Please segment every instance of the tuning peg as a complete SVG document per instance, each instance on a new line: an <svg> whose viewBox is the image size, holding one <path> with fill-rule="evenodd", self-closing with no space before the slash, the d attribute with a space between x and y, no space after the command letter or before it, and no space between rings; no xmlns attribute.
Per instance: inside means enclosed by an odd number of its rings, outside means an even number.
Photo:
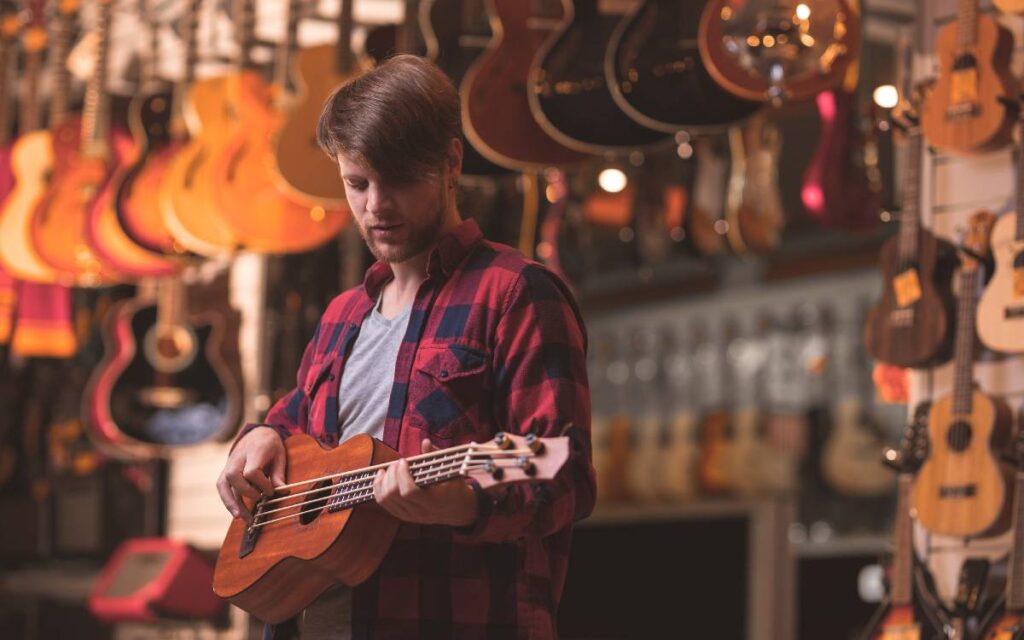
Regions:
<svg viewBox="0 0 1024 640"><path fill-rule="evenodd" d="M504 474L504 470L500 467L495 464L493 460L488 460L484 466L484 471L492 476L492 478L499 481L503 478Z"/></svg>
<svg viewBox="0 0 1024 640"><path fill-rule="evenodd" d="M536 434L531 433L526 436L525 441L530 450L536 455L543 453L545 446L543 442Z"/></svg>
<svg viewBox="0 0 1024 640"><path fill-rule="evenodd" d="M497 447L501 450L506 450L510 449L513 445L513 443L506 433L500 431L494 438L494 442Z"/></svg>
<svg viewBox="0 0 1024 640"><path fill-rule="evenodd" d="M536 466L528 457L524 456L520 456L517 460L518 465L523 471L527 476L532 476L536 474Z"/></svg>

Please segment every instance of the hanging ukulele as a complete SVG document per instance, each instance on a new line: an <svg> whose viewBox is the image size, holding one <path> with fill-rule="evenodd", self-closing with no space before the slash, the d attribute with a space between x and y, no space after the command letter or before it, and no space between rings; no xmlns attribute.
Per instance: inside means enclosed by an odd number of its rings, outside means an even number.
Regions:
<svg viewBox="0 0 1024 640"><path fill-rule="evenodd" d="M1013 453L1009 456L1016 468L1012 526L1013 533L1007 562L1008 570L1005 592L1000 607L1001 611L995 622L989 626L984 636L985 640L1020 640L1024 635L1024 433L1018 433L1014 443Z"/></svg>

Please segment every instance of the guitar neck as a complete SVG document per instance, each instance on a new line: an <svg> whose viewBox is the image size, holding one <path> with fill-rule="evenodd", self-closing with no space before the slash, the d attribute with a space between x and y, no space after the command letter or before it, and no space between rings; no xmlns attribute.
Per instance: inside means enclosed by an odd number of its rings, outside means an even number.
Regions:
<svg viewBox="0 0 1024 640"><path fill-rule="evenodd" d="M173 125L176 134L184 135L184 129L183 114L185 98L195 80L198 61L198 26L200 13L202 6L202 0L188 0L181 21L182 37L184 45L184 75L180 82L175 83L172 95L172 112L174 119Z"/></svg>
<svg viewBox="0 0 1024 640"><path fill-rule="evenodd" d="M1006 609L1013 612L1024 612L1024 552L1024 507L1024 471L1019 470L1016 474L1016 491L1014 501L1013 529L1014 541L1010 548L1009 561L1009 572L1006 590Z"/></svg>
<svg viewBox="0 0 1024 640"><path fill-rule="evenodd" d="M100 155L104 153L104 145L107 135L107 116L109 105L109 97L106 92L108 73L110 26L112 15L112 0L101 0L98 4L98 15L95 30L98 41L96 56L96 69L89 81L85 99L85 106L82 121L82 151L89 155Z"/></svg>
<svg viewBox="0 0 1024 640"><path fill-rule="evenodd" d="M911 498L914 477L912 473L900 473L898 480L898 491L896 511L896 524L894 534L894 553L891 600L893 606L905 606L911 603L912 595L913 561L912 521L910 516Z"/></svg>
<svg viewBox="0 0 1024 640"><path fill-rule="evenodd" d="M955 347L955 370L953 394L954 394L953 405L954 415L960 416L969 415L972 409L973 385L973 360L974 352L976 293L979 271L978 267L970 268L963 266L960 275L960 294L958 302L958 312Z"/></svg>
<svg viewBox="0 0 1024 640"><path fill-rule="evenodd" d="M907 136L905 146L905 174L903 178L902 206L901 210L898 246L900 265L898 272L902 272L917 262L919 232L920 228L919 213L920 191L920 178L923 147L921 133L915 130Z"/></svg>
<svg viewBox="0 0 1024 640"><path fill-rule="evenodd" d="M348 75L355 66L355 58L352 45L353 23L353 0L340 0L338 19L338 40L335 49L335 67L337 72L342 75Z"/></svg>
<svg viewBox="0 0 1024 640"><path fill-rule="evenodd" d="M960 0L959 5L957 35L958 33L958 44L963 49L971 48L975 45L977 38L978 12L978 0Z"/></svg>
<svg viewBox="0 0 1024 640"><path fill-rule="evenodd" d="M77 11L61 11L58 16L52 40L53 45L49 53L49 64L50 72L54 84L51 98L49 118L49 124L51 128L61 123L67 117L70 88L70 73L66 64L70 49L71 39L77 17Z"/></svg>
<svg viewBox="0 0 1024 640"><path fill-rule="evenodd" d="M0 145L6 145L11 140L11 124L12 98L9 89L12 85L11 78L12 60L14 56L15 40L7 40L0 44L0 88L0 124Z"/></svg>
<svg viewBox="0 0 1024 640"><path fill-rule="evenodd" d="M1024 241L1024 120L1020 125L1020 132L1017 153L1017 159L1018 165L1016 191L1015 232L1015 239L1018 243Z"/></svg>
<svg viewBox="0 0 1024 640"><path fill-rule="evenodd" d="M418 26L418 0L404 0L404 7L405 13L398 40L398 51L401 53L415 53L419 47L420 41L420 36Z"/></svg>
<svg viewBox="0 0 1024 640"><path fill-rule="evenodd" d="M289 0L286 7L287 15L285 37L279 46L274 73L274 83L280 90L289 90L291 86L290 78L293 54L297 46L298 23L301 16L302 0Z"/></svg>

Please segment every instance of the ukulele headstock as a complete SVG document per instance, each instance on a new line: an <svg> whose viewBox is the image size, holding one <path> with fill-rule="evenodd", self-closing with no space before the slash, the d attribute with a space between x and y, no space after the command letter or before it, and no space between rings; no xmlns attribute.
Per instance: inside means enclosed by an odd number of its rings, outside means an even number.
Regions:
<svg viewBox="0 0 1024 640"><path fill-rule="evenodd" d="M523 482L552 480L570 456L570 440L568 436L545 438L530 434L524 436L501 432L491 441L471 445L466 457L464 476L475 479L483 489L504 484Z"/></svg>
<svg viewBox="0 0 1024 640"><path fill-rule="evenodd" d="M886 451L884 463L900 473L916 473L923 464L928 456L929 449L928 438L928 422L931 406L931 402L921 402L915 409L914 414L907 426L898 449L890 449Z"/></svg>
<svg viewBox="0 0 1024 640"><path fill-rule="evenodd" d="M981 266L989 252L991 235L996 219L996 215L987 210L981 210L974 213L970 218L960 251L962 264L965 269L974 270Z"/></svg>

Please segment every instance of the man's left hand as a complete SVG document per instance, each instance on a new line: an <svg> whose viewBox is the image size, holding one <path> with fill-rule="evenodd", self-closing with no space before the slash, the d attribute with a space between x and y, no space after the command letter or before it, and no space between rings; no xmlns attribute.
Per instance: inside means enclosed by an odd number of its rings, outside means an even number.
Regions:
<svg viewBox="0 0 1024 640"><path fill-rule="evenodd" d="M402 459L378 471L373 482L374 500L387 511L402 521L421 524L437 524L455 526L468 526L477 519L478 506L474 491L460 478L424 487L415 484L407 461ZM421 452L426 453L437 450L427 438L421 442Z"/></svg>

